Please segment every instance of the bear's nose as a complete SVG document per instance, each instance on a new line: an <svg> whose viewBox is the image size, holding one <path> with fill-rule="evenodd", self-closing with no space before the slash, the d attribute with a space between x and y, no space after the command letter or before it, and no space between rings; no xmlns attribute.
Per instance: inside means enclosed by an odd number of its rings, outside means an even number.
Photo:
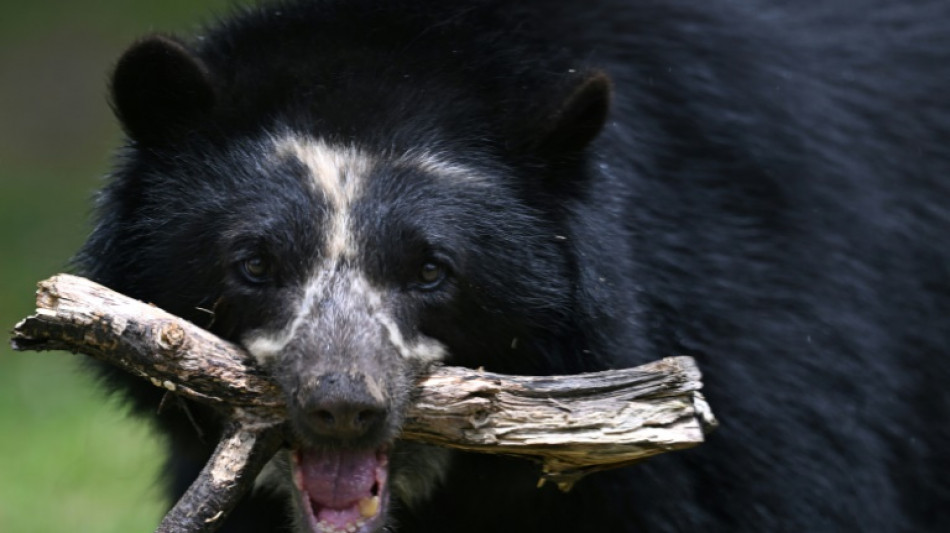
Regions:
<svg viewBox="0 0 950 533"><path fill-rule="evenodd" d="M385 410L379 406L365 403L340 400L329 400L318 403L310 409L308 415L309 423L314 433L322 436L349 439L359 438L371 432L380 424L385 415Z"/></svg>
<svg viewBox="0 0 950 533"><path fill-rule="evenodd" d="M384 403L370 394L362 380L357 380L343 374L328 374L319 379L320 386L308 394L303 404L298 421L314 436L335 439L351 440L373 435L382 429L388 412Z"/></svg>

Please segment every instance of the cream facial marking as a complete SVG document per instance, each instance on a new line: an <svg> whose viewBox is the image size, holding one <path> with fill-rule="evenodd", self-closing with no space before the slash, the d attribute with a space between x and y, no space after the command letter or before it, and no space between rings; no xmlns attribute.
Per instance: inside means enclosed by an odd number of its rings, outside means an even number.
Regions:
<svg viewBox="0 0 950 533"><path fill-rule="evenodd" d="M325 290L326 278L329 274L324 270L308 283L302 296L297 303L294 317L282 331L270 334L257 331L252 331L241 340L247 350L258 362L263 364L279 355L296 334L299 328L310 316L315 302Z"/></svg>
<svg viewBox="0 0 950 533"><path fill-rule="evenodd" d="M453 162L448 157L444 157L442 152L420 149L412 149L397 157L395 163L418 168L424 172L452 179L478 182L481 177L480 173L463 165Z"/></svg>
<svg viewBox="0 0 950 533"><path fill-rule="evenodd" d="M283 329L277 332L252 331L241 340L245 347L259 363L263 364L279 356L297 334L299 329L317 319L315 307L323 300L334 300L338 306L348 310L354 317L364 312L367 324L376 323L381 332L402 358L432 362L444 359L447 349L438 341L422 336L412 342L407 341L399 327L385 308L383 293L371 284L358 270L351 268L338 269L321 269L311 279L297 303L293 317Z"/></svg>
<svg viewBox="0 0 950 533"><path fill-rule="evenodd" d="M374 159L364 152L354 147L338 146L331 145L321 140L305 137L286 136L275 141L277 156L282 157L294 157L307 167L311 175L314 191L323 196L331 212L328 224L324 231L327 238L326 259L347 258L355 256L355 251L351 236L350 217L351 205L361 196L365 183L365 178L373 169L376 163Z"/></svg>
<svg viewBox="0 0 950 533"><path fill-rule="evenodd" d="M369 283L352 260L357 257L356 243L352 236L350 209L363 193L367 175L377 166L377 160L357 148L336 146L312 138L289 135L274 139L277 157L295 158L309 170L313 190L325 199L331 215L324 230L327 244L325 252L295 306L293 317L280 331L255 330L241 338L245 347L258 362L265 363L280 355L302 327L316 319L316 307L321 301L332 300L355 316L364 312L369 323L380 325L380 331L402 357L430 362L444 359L446 351L442 344L425 336L409 343L383 305L383 293ZM414 166L430 173L460 177L478 175L463 167L446 163L430 152L412 151L396 159L396 163Z"/></svg>
<svg viewBox="0 0 950 533"><path fill-rule="evenodd" d="M390 316L381 313L377 315L377 319L387 332L389 341L403 358L420 360L426 362L432 362L439 361L445 358L446 352L445 347L439 342L427 337L422 336L416 342L408 343L397 325Z"/></svg>

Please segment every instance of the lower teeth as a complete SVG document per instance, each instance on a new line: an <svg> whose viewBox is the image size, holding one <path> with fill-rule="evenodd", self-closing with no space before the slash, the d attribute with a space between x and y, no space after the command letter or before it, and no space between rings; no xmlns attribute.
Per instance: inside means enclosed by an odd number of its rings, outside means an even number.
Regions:
<svg viewBox="0 0 950 533"><path fill-rule="evenodd" d="M355 533L365 524L365 520L359 520L344 527L338 527L323 521L318 522L315 529L317 533Z"/></svg>

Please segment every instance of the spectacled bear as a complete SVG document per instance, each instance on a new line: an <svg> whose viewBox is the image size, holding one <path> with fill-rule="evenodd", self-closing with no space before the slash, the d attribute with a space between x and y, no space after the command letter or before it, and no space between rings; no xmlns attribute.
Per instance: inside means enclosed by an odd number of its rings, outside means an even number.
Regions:
<svg viewBox="0 0 950 533"><path fill-rule="evenodd" d="M271 463L224 531L381 532L950 531L950 358L950 3L941 0L808 2L699 0L301 0L264 3L224 17L191 41L160 34L136 42L118 61L110 84L113 107L129 138L99 199L96 228L78 256L78 270L107 286L174 312L247 349L279 381L288 401L296 440ZM536 486L537 468L521 460L457 453L397 440L414 377L435 361L515 374L549 375L631 366L679 353L695 356L705 375L707 398L723 424L705 446L586 478L567 494ZM169 495L180 495L208 456L220 421L198 405L155 413L163 392L114 373L109 379L170 434Z"/></svg>

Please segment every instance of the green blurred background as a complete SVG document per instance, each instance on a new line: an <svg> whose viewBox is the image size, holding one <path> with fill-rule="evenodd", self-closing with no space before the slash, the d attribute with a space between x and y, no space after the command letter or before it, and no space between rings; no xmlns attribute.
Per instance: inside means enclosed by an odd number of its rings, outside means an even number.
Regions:
<svg viewBox="0 0 950 533"><path fill-rule="evenodd" d="M145 422L128 417L120 401L103 393L88 376L78 371L78 357L61 353L13 353L8 346L8 333L15 322L32 311L35 281L66 269L66 262L88 233L91 195L108 169L110 152L121 138L107 105L105 88L108 71L123 49L136 37L149 32L189 32L211 14L224 11L230 0L45 0L21 1L0 0L0 323L6 336L0 346L0 533L91 532L123 532L152 531L166 508L155 481L160 471L160 440Z"/></svg>

